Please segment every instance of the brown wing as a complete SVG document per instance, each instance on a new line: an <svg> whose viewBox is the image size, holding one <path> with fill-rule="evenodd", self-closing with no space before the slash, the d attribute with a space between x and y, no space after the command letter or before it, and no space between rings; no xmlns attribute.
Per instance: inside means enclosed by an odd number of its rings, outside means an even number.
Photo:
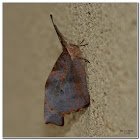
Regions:
<svg viewBox="0 0 140 140"><path fill-rule="evenodd" d="M70 56L68 52L66 51L67 52L62 52L55 65L46 83L45 93L46 97L46 101L50 109L56 111L59 115L63 114L67 114L73 111L76 111L85 106L89 105L89 96L87 88L86 83L84 68L83 63L81 66L82 60L76 59L72 61Z"/></svg>

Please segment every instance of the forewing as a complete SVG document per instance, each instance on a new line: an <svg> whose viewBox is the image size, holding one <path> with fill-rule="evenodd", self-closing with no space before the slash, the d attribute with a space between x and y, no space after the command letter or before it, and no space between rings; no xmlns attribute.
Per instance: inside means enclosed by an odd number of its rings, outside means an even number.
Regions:
<svg viewBox="0 0 140 140"><path fill-rule="evenodd" d="M46 97L46 101L48 105L50 110L56 111L59 115L66 114L70 113L70 112L79 110L79 109L88 105L89 103L89 97L88 93L85 79L85 75L84 71L81 70L82 69L84 69L84 67L82 63L82 68L79 66L82 61L74 60L73 62L68 52L64 50L58 59L48 79L46 83L45 93ZM82 76L84 73L84 78L82 78ZM78 69L81 68L80 69L79 71Z"/></svg>

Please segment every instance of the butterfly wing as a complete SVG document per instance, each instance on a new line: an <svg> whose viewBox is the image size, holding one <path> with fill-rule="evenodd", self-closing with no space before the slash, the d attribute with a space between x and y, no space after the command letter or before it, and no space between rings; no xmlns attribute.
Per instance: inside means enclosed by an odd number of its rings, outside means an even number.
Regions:
<svg viewBox="0 0 140 140"><path fill-rule="evenodd" d="M65 115L61 114L63 115L58 115L56 111L50 110L46 102L45 101L44 108L44 115L45 123L47 124L51 123L61 126L65 125L64 124L64 117L63 116Z"/></svg>
<svg viewBox="0 0 140 140"><path fill-rule="evenodd" d="M61 87L63 82L63 78L65 78L65 74L66 74L70 64L69 64L70 62L69 55L66 54L68 54L67 51L63 51L56 62L49 76L45 86L45 93L44 110L44 115L45 123L51 123L62 126L64 125L64 116L63 114L61 115L58 114L56 109L55 108L54 104L56 104L56 98L60 98L61 93L58 93L61 91Z"/></svg>
<svg viewBox="0 0 140 140"><path fill-rule="evenodd" d="M84 66L82 60L75 58L77 59L72 60L67 50L64 50L56 62L52 71L47 80L45 88L45 95L46 99L45 101L50 111L55 111L57 115L62 118L64 117L60 115L67 114L68 114L73 111L77 111L81 108L85 107L85 106L89 105L89 96L86 84L86 79L85 75ZM48 116L46 112L45 116Z"/></svg>

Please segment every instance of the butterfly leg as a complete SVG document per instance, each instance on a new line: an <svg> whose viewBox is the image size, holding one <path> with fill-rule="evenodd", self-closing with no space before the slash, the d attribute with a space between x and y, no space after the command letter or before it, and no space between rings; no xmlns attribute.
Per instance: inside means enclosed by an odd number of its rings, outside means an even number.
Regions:
<svg viewBox="0 0 140 140"><path fill-rule="evenodd" d="M78 45L81 46L87 46L88 44L87 42L86 44Z"/></svg>
<svg viewBox="0 0 140 140"><path fill-rule="evenodd" d="M81 57L77 57L77 58L85 61L86 62L90 63L89 60L86 59Z"/></svg>
<svg viewBox="0 0 140 140"><path fill-rule="evenodd" d="M71 46L79 48L80 46L84 46L88 45L88 43L84 44L81 44L84 42L84 38L80 43L77 44L79 45L77 45L70 43Z"/></svg>
<svg viewBox="0 0 140 140"><path fill-rule="evenodd" d="M84 46L88 45L88 43L84 44L82 44L85 40L84 39L77 45L80 46Z"/></svg>
<svg viewBox="0 0 140 140"><path fill-rule="evenodd" d="M79 45L83 43L85 40L83 39L79 44L78 42Z"/></svg>

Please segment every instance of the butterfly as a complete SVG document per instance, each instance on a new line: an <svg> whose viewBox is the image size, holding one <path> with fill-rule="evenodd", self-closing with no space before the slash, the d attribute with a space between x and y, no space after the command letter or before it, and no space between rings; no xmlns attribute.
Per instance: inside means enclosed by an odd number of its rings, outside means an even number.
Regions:
<svg viewBox="0 0 140 140"><path fill-rule="evenodd" d="M45 86L45 90L44 111L44 119L46 124L54 124L59 126L63 126L64 124L64 116L69 114L72 112L76 112L80 110L82 108L87 107L90 103L90 98L86 82L86 75L84 67L84 60L87 62L90 62L82 57L82 53L79 48L80 46L84 46L88 44L80 45L83 41L78 45L77 45L70 43L66 37L62 35L62 34L54 23L52 15L50 15L52 22L63 48L63 52L61 53L52 70L46 82Z"/></svg>

